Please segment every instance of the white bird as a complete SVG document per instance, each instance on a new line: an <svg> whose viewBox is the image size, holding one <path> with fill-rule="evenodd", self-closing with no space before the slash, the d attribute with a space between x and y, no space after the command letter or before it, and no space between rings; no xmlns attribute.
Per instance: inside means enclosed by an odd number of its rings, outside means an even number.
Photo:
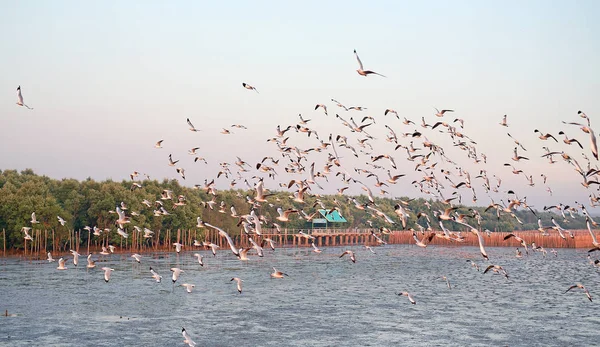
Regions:
<svg viewBox="0 0 600 347"><path fill-rule="evenodd" d="M442 109L441 111L436 108L435 108L437 113L435 115L438 117L443 117L446 112L454 112L454 110L446 109Z"/></svg>
<svg viewBox="0 0 600 347"><path fill-rule="evenodd" d="M21 92L21 88L22 87L18 86L17 91L17 97L18 99L16 104L20 106L23 106L27 108L28 109L32 110L34 109L30 107L25 104L24 105L23 97Z"/></svg>
<svg viewBox="0 0 600 347"><path fill-rule="evenodd" d="M367 245L364 245L365 249L369 250L371 253L376 254L376 252L372 249L373 248Z"/></svg>
<svg viewBox="0 0 600 347"><path fill-rule="evenodd" d="M242 293L242 282L244 281L239 278L235 277L230 280L232 281L236 281L237 285L237 289L240 294Z"/></svg>
<svg viewBox="0 0 600 347"><path fill-rule="evenodd" d="M162 146L162 142L165 140L160 139L162 140L157 141L154 147L158 149L163 148Z"/></svg>
<svg viewBox="0 0 600 347"><path fill-rule="evenodd" d="M193 284L184 283L184 284L180 285L186 288L187 293L192 293L192 289L196 286Z"/></svg>
<svg viewBox="0 0 600 347"><path fill-rule="evenodd" d="M66 222L64 219L59 216L57 216L58 222L63 226L65 226Z"/></svg>
<svg viewBox="0 0 600 347"><path fill-rule="evenodd" d="M68 268L66 267L65 266L65 262L64 258L61 257L58 261L58 265L57 269L60 270L65 270Z"/></svg>
<svg viewBox="0 0 600 347"><path fill-rule="evenodd" d="M201 254L195 253L194 255L197 259L200 265L200 266L204 266L203 260L203 256Z"/></svg>
<svg viewBox="0 0 600 347"><path fill-rule="evenodd" d="M31 215L31 224L38 224L39 222L38 220L37 222L36 216L34 211Z"/></svg>
<svg viewBox="0 0 600 347"><path fill-rule="evenodd" d="M121 228L117 228L117 233L121 236L126 239L128 238L128 233L127 233Z"/></svg>
<svg viewBox="0 0 600 347"><path fill-rule="evenodd" d="M161 276L157 273L154 271L152 267L150 267L150 272L152 273L152 277L155 279L157 283L160 283L162 279L162 276Z"/></svg>
<svg viewBox="0 0 600 347"><path fill-rule="evenodd" d="M71 250L69 251L72 253L73 257L73 263L76 267L78 264L78 259L80 255L77 251Z"/></svg>
<svg viewBox="0 0 600 347"><path fill-rule="evenodd" d="M346 250L339 256L340 258L347 254L350 256L350 260L354 263L356 262L356 260L354 252L350 250Z"/></svg>
<svg viewBox="0 0 600 347"><path fill-rule="evenodd" d="M311 244L313 248L313 252L317 253L321 253L323 251L317 247L314 243L313 241Z"/></svg>
<svg viewBox="0 0 600 347"><path fill-rule="evenodd" d="M276 217L276 219L282 222L288 222L289 220L289 215L292 213L298 213L298 210L292 209L290 208L284 211L283 211L281 207L277 208L277 210L278 214L280 215Z"/></svg>
<svg viewBox="0 0 600 347"><path fill-rule="evenodd" d="M181 252L181 248L183 245L181 243L177 242L172 244L174 245L172 246L174 246L177 253L180 253Z"/></svg>
<svg viewBox="0 0 600 347"><path fill-rule="evenodd" d="M103 267L102 269L104 272L104 278L105 282L109 282L111 275L111 274L114 270L114 269L107 267Z"/></svg>
<svg viewBox="0 0 600 347"><path fill-rule="evenodd" d="M108 246L110 253L114 253L114 251L116 248L116 247L112 245L108 245Z"/></svg>
<svg viewBox="0 0 600 347"><path fill-rule="evenodd" d="M32 229L29 227L23 227L22 230L25 234L24 239L27 240L33 241L33 239L29 233L27 232Z"/></svg>
<svg viewBox="0 0 600 347"><path fill-rule="evenodd" d="M567 289L564 293L566 293L572 289L577 288L578 288L582 289L590 302L592 302L592 298L589 292L585 286L580 283L576 283L578 284L573 285Z"/></svg>
<svg viewBox="0 0 600 347"><path fill-rule="evenodd" d="M184 340L183 342L191 347L195 347L196 345L196 344L187 333L188 332L184 329L186 328L182 328L182 334L184 338Z"/></svg>
<svg viewBox="0 0 600 347"><path fill-rule="evenodd" d="M50 251L49 253L48 251L47 258L48 262L54 262L55 260L52 256Z"/></svg>
<svg viewBox="0 0 600 347"><path fill-rule="evenodd" d="M273 272L269 275L273 278L284 278L284 276L288 276L287 274L277 270L274 266L273 268Z"/></svg>
<svg viewBox="0 0 600 347"><path fill-rule="evenodd" d="M242 83L242 86L247 89L249 90L253 90L257 92L258 93L257 89L254 87L246 83Z"/></svg>
<svg viewBox="0 0 600 347"><path fill-rule="evenodd" d="M184 273L184 270L182 270L179 268L173 268L169 269L172 271L172 282L175 283L178 279L181 273Z"/></svg>
<svg viewBox="0 0 600 347"><path fill-rule="evenodd" d="M209 242L203 241L203 246L210 248L213 255L214 256L216 256L216 249L221 247L211 242Z"/></svg>
<svg viewBox="0 0 600 347"><path fill-rule="evenodd" d="M410 302L412 304L416 304L416 302L412 296L409 292L400 292L402 293L397 293L397 295L399 295L406 296Z"/></svg>
<svg viewBox="0 0 600 347"><path fill-rule="evenodd" d="M248 239L251 244L252 244L252 248L253 248L256 250L259 257L264 257L263 248L259 245L250 237Z"/></svg>
<svg viewBox="0 0 600 347"><path fill-rule="evenodd" d="M231 238L224 230L210 224L206 223L205 224L205 225L213 228L218 231L221 236L225 237L229 245L232 252L236 257L240 258L240 250L236 248L232 239Z"/></svg>
<svg viewBox="0 0 600 347"><path fill-rule="evenodd" d="M413 232L413 237L415 241L417 246L424 248L426 248L429 241L430 243L434 236L435 238L435 233L431 233L428 235L427 235L421 240L418 239L416 234L417 233ZM427 244L426 242L424 241L427 241Z"/></svg>
<svg viewBox="0 0 600 347"><path fill-rule="evenodd" d="M141 258L142 256L136 253L131 256L131 257L135 259L138 263L141 263Z"/></svg>
<svg viewBox="0 0 600 347"><path fill-rule="evenodd" d="M88 263L86 267L89 268L95 268L96 266L95 261L91 260L92 254L90 253L87 258L87 263Z"/></svg>
<svg viewBox="0 0 600 347"><path fill-rule="evenodd" d="M367 77L369 74L375 74L383 77L387 77L386 76L370 70L364 70L363 64L362 63L356 51L357 50L354 50L354 54L359 64L359 69L356 70L359 75Z"/></svg>
<svg viewBox="0 0 600 347"><path fill-rule="evenodd" d="M190 127L189 130L194 132L198 132L199 130L194 127L194 126L189 119L188 117L187 119L187 123Z"/></svg>

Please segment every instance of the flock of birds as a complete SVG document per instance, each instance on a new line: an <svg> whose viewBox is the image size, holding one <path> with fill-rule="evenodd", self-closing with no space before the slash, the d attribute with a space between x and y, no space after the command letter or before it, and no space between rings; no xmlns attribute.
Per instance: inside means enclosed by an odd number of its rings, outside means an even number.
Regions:
<svg viewBox="0 0 600 347"><path fill-rule="evenodd" d="M432 115L436 121L431 124L422 116L419 130L399 132L398 126L419 126L415 121L399 115L398 111L387 107L383 112L385 137L382 142L369 133L383 119L369 115L359 116L367 107L345 105L331 98L339 113L334 116L344 130L337 134L319 135L325 130L311 125L312 120L299 116L298 122L285 126L277 125L273 137L266 139L280 155L265 157L253 166L238 156L233 163L221 162L216 176L194 186L208 197L202 203L205 208L231 215L248 236L251 247L238 248L226 230L197 218L197 228L212 228L226 240L233 256L242 261L250 261L249 255L264 256L263 247L275 248L275 242L263 235L262 228L269 227L278 230L294 216L309 221L318 216L317 211L306 213L306 209L312 207L342 214L341 206L346 203L358 210L366 211L372 218L367 223L384 225L372 232L379 245L386 244L384 236L400 228L412 231L416 246L425 248L435 237L462 243L463 232L475 234L479 242L479 252L484 261L489 261L483 235L489 230L482 230L482 216L474 209L468 214L459 214L457 210L464 194L470 194L474 203L478 200L476 186L491 198L485 211L494 211L498 219L506 215L522 223L514 212L520 208L537 215L525 196L511 189L502 190L502 174L488 175L486 155L478 151L477 144L465 131L469 124L460 118L447 118L455 110L449 109L436 110ZM560 131L563 149L551 150L550 145L542 147L542 156L548 163L572 166L585 189L600 184L598 166L583 152L578 159L565 151L576 145L576 150L583 150L583 142ZM389 189L408 175L397 170L412 167L417 176L410 184L423 195L429 196L447 206L444 210L436 210L426 201L427 210L411 211L408 206L411 199L396 199L393 216L386 214L377 204L375 191L383 196L390 195ZM564 239L576 237L562 226L578 215L583 215L592 240L590 252L600 250L593 228L598 226L583 203L544 206L558 217L545 225L538 216L538 230L545 235L554 230ZM218 201L219 193L215 182L222 177L230 181L229 188L244 184L253 194L244 197L248 203L247 213L238 213L234 207ZM513 144L512 155L505 156L504 166L511 169L507 174L524 175L528 186L535 186L534 175L525 173L525 164L529 159L524 153L533 153L511 134L506 134ZM126 239L131 231L142 233L149 239L155 237L154 231L136 226L135 219L140 211L130 211L124 202L114 209L116 232ZM165 189L155 202L145 200L140 202L157 218L170 214L169 209L186 205L186 197ZM565 126L575 126L588 137L589 149L593 159L598 160L597 142L589 117L580 110L577 114L584 122L563 121ZM458 158L449 156L450 149L429 138L435 135L444 137L459 154L479 167L474 175L458 163ZM267 187L271 181L274 188L290 190L290 202L295 207L283 209L279 198L269 201L272 195ZM332 204L328 205L320 198L324 182L331 184L335 178L341 186ZM531 243L514 232L505 238L513 238L522 244L527 256L530 250L546 253L544 248ZM184 166L169 153L168 163L182 179L186 179ZM554 135L535 129L539 140L557 146L561 143ZM355 49L354 54L359 66L356 73L366 77L370 75L387 76L365 68ZM294 133L314 142L313 147L303 148L291 143ZM494 272L508 278L508 271L499 264L489 264L482 273ZM133 189L144 189L139 170L130 174ZM210 242L195 241L194 246L210 250L214 256L219 246ZM200 146L188 150L194 162L209 163L200 154ZM95 237L111 232L111 228L85 227ZM315 113L322 109L324 117L330 117L331 108L322 102L314 106ZM345 195L345 191L353 186L362 189L366 194L355 197ZM591 302L592 297L584 285L578 282L565 291L580 289ZM260 206L266 206L278 216L273 220L258 212ZM180 268L171 268L173 285L185 271ZM314 253L321 253L310 234L301 232L297 235L311 240ZM160 283L163 277L151 266L148 276ZM235 277L230 280L241 295L243 278ZM33 109L24 103L20 85L17 89L17 105ZM109 282L114 268L102 267L104 281ZM347 248L339 257L347 256L353 262L357 262L355 253ZM592 208L599 204L597 194L589 193L589 201ZM289 275L274 268L271 277L281 279ZM191 346L197 345L183 328L184 342ZM402 291L396 294L408 297L410 303L417 304L411 292ZM552 195L545 173L539 173L546 190ZM99 253L106 256L116 249L109 244ZM191 133L200 131L188 117L187 124ZM66 258L58 259L58 270L66 270ZM242 88L258 93L257 87L242 82ZM500 128L510 126L505 114L499 121ZM464 231L452 231L445 225L452 222ZM89 253L87 268L95 268L96 262ZM494 194L505 194L506 198L497 202L490 196ZM80 254L72 250L72 261L76 267ZM183 283L186 292L192 292L195 284ZM32 240L28 227L23 227L25 239ZM234 124L229 127L247 131L246 125ZM142 260L142 255L132 254L132 258L139 264ZM200 266L204 266L202 254L195 253ZM163 149L163 139L154 144L155 149ZM180 253L182 244L174 242L175 252ZM223 128L222 135L233 135L229 128ZM32 227L38 223L34 212L31 216ZM293 178L281 182L282 172ZM374 150L378 146L389 146L387 151ZM416 217L417 223L409 225L411 215ZM403 125L394 125L392 115ZM364 165L352 167L352 163L361 161ZM523 257L522 252L517 248L516 257ZM58 221L64 226L65 220L58 215ZM48 252L48 262L55 260ZM403 155L407 163L399 163ZM372 247L365 245L372 253Z"/></svg>

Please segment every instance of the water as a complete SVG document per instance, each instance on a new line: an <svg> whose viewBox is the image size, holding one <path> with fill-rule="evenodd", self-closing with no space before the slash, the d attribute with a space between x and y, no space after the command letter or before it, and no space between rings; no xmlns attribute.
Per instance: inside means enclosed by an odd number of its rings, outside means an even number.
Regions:
<svg viewBox="0 0 600 347"><path fill-rule="evenodd" d="M58 264L14 258L0 260L0 311L8 310L12 316L0 318L0 346L184 346L180 329L184 326L198 346L335 346L347 344L355 346L498 346L597 345L600 320L595 302L589 302L580 289L563 294L569 286L579 281L587 286L593 298L600 300L599 273L587 262L585 250L559 250L558 257L537 254L521 259L515 258L513 248L489 248L490 264L499 264L507 269L511 279L489 272L483 276L484 264L476 247L451 248L431 246L426 249L405 245L389 245L375 249L376 255L359 246L323 248L323 254L316 254L307 249L287 249L267 250L264 259L253 256L249 262L240 262L230 252L220 251L214 259L208 250L199 252L205 255L205 266L201 267L191 255L195 252L146 254L139 265L128 255L114 254L97 263L97 268L87 271L85 257L81 257L78 269L69 260L66 271L55 270ZM178 266L185 270L176 284L192 283L197 286L190 295L180 286L172 287L170 267ZM338 258L345 248L356 251L357 262L353 265L347 256ZM283 279L270 279L273 265L290 276ZM109 283L103 281L102 266L115 268ZM402 290L411 292L418 304L412 306L406 297L394 295ZM163 277L163 283L156 283L150 276L150 265ZM238 294L232 276L244 279L242 294ZM466 259L473 259L483 267L479 273ZM442 275L447 276L453 288L448 289Z"/></svg>

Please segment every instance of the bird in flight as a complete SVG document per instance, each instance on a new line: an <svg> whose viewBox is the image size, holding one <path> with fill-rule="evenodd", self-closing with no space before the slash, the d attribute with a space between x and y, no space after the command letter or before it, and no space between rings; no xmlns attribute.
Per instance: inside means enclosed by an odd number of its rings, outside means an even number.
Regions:
<svg viewBox="0 0 600 347"><path fill-rule="evenodd" d="M247 89L249 90L253 90L257 92L258 93L259 93L256 88L246 83L242 83L242 86Z"/></svg>
<svg viewBox="0 0 600 347"><path fill-rule="evenodd" d="M18 99L16 104L20 106L26 107L28 109L32 110L34 109L28 106L29 105L24 104L23 97L21 92L21 88L22 87L18 86L17 91L17 97Z"/></svg>
<svg viewBox="0 0 600 347"><path fill-rule="evenodd" d="M592 298L589 292L585 287L583 284L579 283L576 284L571 286L564 292L566 293L570 291L571 289L578 288L582 289L590 302L592 302Z"/></svg>
<svg viewBox="0 0 600 347"><path fill-rule="evenodd" d="M355 71L357 71L359 75L367 77L369 74L375 74L383 77L387 77L383 75L378 73L371 70L364 70L363 65L356 51L357 50L354 50L354 54L359 64L359 69Z"/></svg>
<svg viewBox="0 0 600 347"><path fill-rule="evenodd" d="M187 119L187 123L190 127L189 130L194 132L198 132L199 130L195 128L191 121L190 121L188 117Z"/></svg>

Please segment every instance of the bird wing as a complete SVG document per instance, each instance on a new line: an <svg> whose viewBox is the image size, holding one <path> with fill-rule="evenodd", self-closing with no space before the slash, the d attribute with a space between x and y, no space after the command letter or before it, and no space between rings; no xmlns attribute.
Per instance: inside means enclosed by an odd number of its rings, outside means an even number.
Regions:
<svg viewBox="0 0 600 347"><path fill-rule="evenodd" d="M354 53L357 60L358 61L360 70L363 70L363 65L355 49L354 52ZM19 92L20 94L20 89Z"/></svg>

